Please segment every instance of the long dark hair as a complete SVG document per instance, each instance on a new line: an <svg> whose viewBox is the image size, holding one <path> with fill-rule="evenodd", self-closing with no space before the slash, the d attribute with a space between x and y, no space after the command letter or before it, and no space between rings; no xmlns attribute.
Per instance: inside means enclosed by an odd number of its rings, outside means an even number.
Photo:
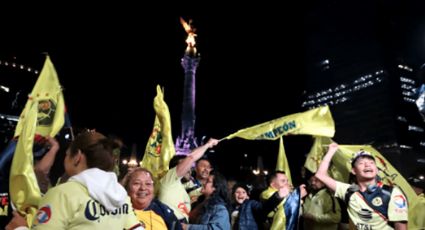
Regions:
<svg viewBox="0 0 425 230"><path fill-rule="evenodd" d="M223 175L216 171L213 171L211 175L213 176L213 186L215 190L211 195L206 204L205 208L208 209L212 206L219 203L223 203L228 211L230 216L231 207L231 203L229 199L227 185L227 181Z"/></svg>
<svg viewBox="0 0 425 230"><path fill-rule="evenodd" d="M80 151L86 156L88 168L98 168L105 171L112 171L114 166L114 161L112 152L114 148L118 145L100 133L91 131L92 132L84 132L78 135L74 141L70 144L69 149L71 157L76 155Z"/></svg>

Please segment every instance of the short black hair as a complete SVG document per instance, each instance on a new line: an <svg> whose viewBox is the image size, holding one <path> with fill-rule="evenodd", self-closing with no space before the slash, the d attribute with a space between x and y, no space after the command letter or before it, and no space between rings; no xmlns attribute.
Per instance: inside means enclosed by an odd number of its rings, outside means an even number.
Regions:
<svg viewBox="0 0 425 230"><path fill-rule="evenodd" d="M286 175L285 171L281 170L277 170L272 173L270 175L267 179L268 185L270 185L273 180L277 177L277 174L284 174Z"/></svg>
<svg viewBox="0 0 425 230"><path fill-rule="evenodd" d="M198 165L200 161L204 160L205 161L210 162L208 163L212 164L211 160L208 158L204 156L202 157L195 162L195 165Z"/></svg>
<svg viewBox="0 0 425 230"><path fill-rule="evenodd" d="M423 172L417 172L413 174L406 180L410 183L410 184L418 188L424 189L425 191L425 173Z"/></svg>
<svg viewBox="0 0 425 230"><path fill-rule="evenodd" d="M169 168L172 168L178 165L179 161L187 157L184 155L176 155L170 160L169 164Z"/></svg>

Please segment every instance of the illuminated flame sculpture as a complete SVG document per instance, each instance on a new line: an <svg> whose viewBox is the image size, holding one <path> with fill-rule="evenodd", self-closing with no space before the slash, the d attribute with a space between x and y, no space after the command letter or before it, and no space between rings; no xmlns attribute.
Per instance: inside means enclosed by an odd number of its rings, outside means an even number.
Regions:
<svg viewBox="0 0 425 230"><path fill-rule="evenodd" d="M192 56L196 56L197 52L196 47L196 42L195 37L197 36L195 32L196 32L196 29L192 27L192 19L191 21L190 19L188 24L183 18L180 18L180 21L183 27L187 33L188 35L186 40L187 46L186 50L186 54Z"/></svg>

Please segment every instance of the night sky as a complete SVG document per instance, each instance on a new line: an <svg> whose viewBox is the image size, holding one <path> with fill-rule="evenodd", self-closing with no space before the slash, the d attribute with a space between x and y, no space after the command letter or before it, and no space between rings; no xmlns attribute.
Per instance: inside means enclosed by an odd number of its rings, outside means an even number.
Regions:
<svg viewBox="0 0 425 230"><path fill-rule="evenodd" d="M390 40L381 40L382 36L391 35L406 24L411 26L403 30L411 34L417 31L420 20L412 17L418 13L416 1L390 1L381 8L381 2L360 1L354 5L343 6L335 1L308 1L302 6L280 7L271 5L235 7L222 7L218 10L192 7L181 11L165 12L161 8L149 9L127 5L77 9L69 11L63 9L37 14L25 20L5 24L2 33L3 49L2 58L16 57L17 62L23 61L41 69L43 58L41 52L48 52L57 70L73 125L79 127L95 128L107 134L115 134L122 137L128 146L137 143L141 155L149 136L154 122L153 99L156 94L155 88L158 83L165 88L165 100L170 109L174 139L180 134L184 71L179 62L184 53L186 34L179 22L179 17L183 16L186 20L193 19L193 24L197 29L197 45L201 58L196 79L196 135L221 138L240 129L293 113L304 111L301 107L305 85L304 77L318 59L332 47L332 42L338 42L338 36L350 36L346 31L362 33L362 26L343 28L343 17L353 25L365 25L370 22L362 18L364 12L370 16L377 12L376 16L371 17L381 30L376 31L378 39L372 40L373 46L377 44L385 50L395 44L411 44L395 46L398 53L404 51L413 58L420 59L421 55L412 50L412 38L400 35ZM263 155L267 167L274 168L279 142L253 141L234 139L220 143L213 155L219 160L235 159L235 170L243 154L247 153L251 162L255 165L257 155ZM289 137L287 142L289 161L296 162L293 171L297 171L311 143L309 137ZM368 36L355 45L370 44Z"/></svg>

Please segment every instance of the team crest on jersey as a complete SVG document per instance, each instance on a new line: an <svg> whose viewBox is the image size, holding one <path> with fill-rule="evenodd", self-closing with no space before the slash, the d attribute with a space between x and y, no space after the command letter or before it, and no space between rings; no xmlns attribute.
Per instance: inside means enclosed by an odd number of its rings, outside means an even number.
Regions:
<svg viewBox="0 0 425 230"><path fill-rule="evenodd" d="M394 201L393 201L395 205L399 208L406 208L407 204L406 199L403 195L397 195L394 197Z"/></svg>
<svg viewBox="0 0 425 230"><path fill-rule="evenodd" d="M178 205L179 210L187 216L189 216L189 212L190 212L187 207L185 203L184 202L180 202Z"/></svg>
<svg viewBox="0 0 425 230"><path fill-rule="evenodd" d="M36 215L36 223L34 224L41 224L46 223L50 220L51 216L51 209L50 205L47 205L39 209Z"/></svg>
<svg viewBox="0 0 425 230"><path fill-rule="evenodd" d="M154 126L153 130L148 142L149 148L146 150L149 155L156 158L160 157L161 154L162 140L161 128L159 124L155 123Z"/></svg>
<svg viewBox="0 0 425 230"><path fill-rule="evenodd" d="M374 206L378 207L382 205L383 203L382 198L380 197L376 197L371 201Z"/></svg>

